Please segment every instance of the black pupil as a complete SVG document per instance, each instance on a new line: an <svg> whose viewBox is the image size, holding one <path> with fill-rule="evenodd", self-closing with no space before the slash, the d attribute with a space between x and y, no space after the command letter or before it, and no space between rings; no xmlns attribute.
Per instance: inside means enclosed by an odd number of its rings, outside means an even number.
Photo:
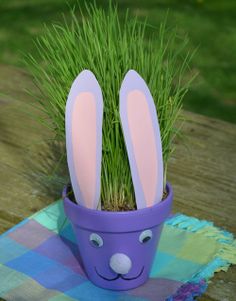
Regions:
<svg viewBox="0 0 236 301"><path fill-rule="evenodd" d="M99 242L96 240L92 240L92 242L95 246L99 247Z"/></svg>
<svg viewBox="0 0 236 301"><path fill-rule="evenodd" d="M147 236L143 238L142 242L145 243L151 239L151 237L149 236Z"/></svg>

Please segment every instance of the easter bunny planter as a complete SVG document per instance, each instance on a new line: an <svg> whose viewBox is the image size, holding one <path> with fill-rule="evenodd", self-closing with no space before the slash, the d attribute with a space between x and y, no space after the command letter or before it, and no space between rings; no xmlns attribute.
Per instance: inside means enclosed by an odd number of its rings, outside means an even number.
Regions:
<svg viewBox="0 0 236 301"><path fill-rule="evenodd" d="M103 106L102 94L99 84L91 71L84 70L75 80L70 91L66 107L66 137L67 157L72 187L76 202L72 201L69 195L69 187L64 188L63 195L65 212L73 227L78 243L79 251L85 271L88 277L94 284L103 288L118 290L128 290L143 284L148 278L162 229L163 223L171 211L173 195L171 186L167 184L167 197L162 201L163 189L163 170L162 153L160 133L156 110L151 94L145 82L135 71L131 70L126 74L120 89L120 117L127 150L136 200L137 210L116 212L106 211L98 209L100 198L100 182L102 147L102 128Z"/></svg>

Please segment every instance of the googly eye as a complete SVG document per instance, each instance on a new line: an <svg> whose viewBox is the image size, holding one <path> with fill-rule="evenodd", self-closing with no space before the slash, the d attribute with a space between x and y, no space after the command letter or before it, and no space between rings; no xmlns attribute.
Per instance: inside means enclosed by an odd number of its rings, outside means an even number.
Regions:
<svg viewBox="0 0 236 301"><path fill-rule="evenodd" d="M147 243L150 239L151 241L152 235L152 231L150 230L145 230L140 234L139 239L140 243Z"/></svg>
<svg viewBox="0 0 236 301"><path fill-rule="evenodd" d="M93 246L98 247L98 248L103 246L103 239L98 234L94 233L93 232L90 236L90 242Z"/></svg>

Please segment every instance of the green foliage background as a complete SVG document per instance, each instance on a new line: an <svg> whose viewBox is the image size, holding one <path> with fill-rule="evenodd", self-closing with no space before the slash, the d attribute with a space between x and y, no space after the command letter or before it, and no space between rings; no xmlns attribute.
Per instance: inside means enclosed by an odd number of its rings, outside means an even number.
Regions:
<svg viewBox="0 0 236 301"><path fill-rule="evenodd" d="M131 15L136 16L144 20L147 16L149 23L157 26L163 21L166 15L166 12L169 8L168 27L178 26L178 32L181 37L186 33L189 35L190 41L189 48L194 49L198 46L198 50L193 59L194 70L200 74L195 81L189 92L184 99L184 108L188 110L235 123L236 121L236 91L235 87L236 69L236 62L235 58L236 48L236 2L232 0L152 0L118 0L119 10L121 17L124 16L126 8L129 7ZM20 61L21 53L34 52L35 47L31 40L41 34L44 30L43 23L48 24L62 20L62 12L68 16L68 4L72 6L79 3L82 7L85 1L77 0L0 0L0 63L22 66ZM97 0L98 5L106 9L108 6L108 0ZM94 1L86 0L87 4Z"/></svg>

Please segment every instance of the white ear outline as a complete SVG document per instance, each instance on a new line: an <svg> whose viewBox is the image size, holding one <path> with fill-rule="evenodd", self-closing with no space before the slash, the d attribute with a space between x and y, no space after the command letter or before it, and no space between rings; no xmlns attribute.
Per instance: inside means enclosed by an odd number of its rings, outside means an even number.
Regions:
<svg viewBox="0 0 236 301"><path fill-rule="evenodd" d="M67 159L71 181L76 201L87 208L96 209L98 205L100 196L101 159L102 155L102 130L103 108L103 101L101 89L93 73L88 70L83 70L77 77L73 83L69 93L66 105L65 119L66 139Z"/></svg>
<svg viewBox="0 0 236 301"><path fill-rule="evenodd" d="M126 75L122 83L120 91L120 116L130 165L136 200L137 207L138 209L152 206L162 200L163 190L163 164L161 138L156 109L152 96L145 82L137 72L133 70L129 70Z"/></svg>

